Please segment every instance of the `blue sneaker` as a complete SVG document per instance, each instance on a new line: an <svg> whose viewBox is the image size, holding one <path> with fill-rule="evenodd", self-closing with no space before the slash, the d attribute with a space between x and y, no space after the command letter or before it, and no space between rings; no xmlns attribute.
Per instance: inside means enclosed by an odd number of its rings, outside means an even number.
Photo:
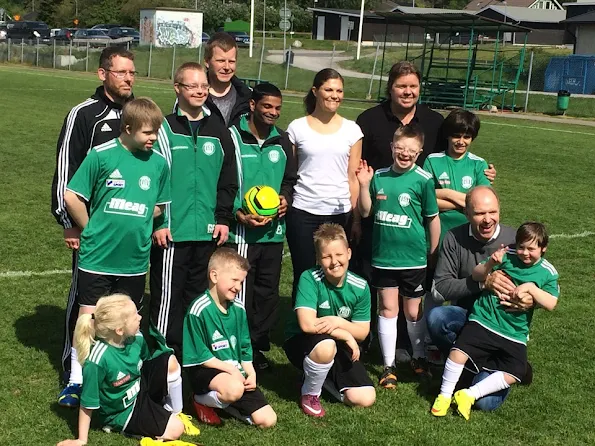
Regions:
<svg viewBox="0 0 595 446"><path fill-rule="evenodd" d="M58 404L65 407L79 407L80 400L80 396L82 389L82 385L69 383L60 393L58 397Z"/></svg>

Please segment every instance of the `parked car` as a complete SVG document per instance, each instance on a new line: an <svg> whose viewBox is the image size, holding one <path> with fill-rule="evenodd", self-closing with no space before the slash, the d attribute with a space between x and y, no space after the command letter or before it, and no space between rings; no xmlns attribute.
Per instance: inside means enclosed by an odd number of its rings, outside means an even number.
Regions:
<svg viewBox="0 0 595 446"><path fill-rule="evenodd" d="M76 34L77 29L75 28L62 28L57 31L53 38L57 41L64 42L70 42L74 37L75 32Z"/></svg>
<svg viewBox="0 0 595 446"><path fill-rule="evenodd" d="M140 33L136 29L129 27L116 27L108 30L107 34L110 38L115 39L128 37L132 38L131 45L138 45L140 40Z"/></svg>
<svg viewBox="0 0 595 446"><path fill-rule="evenodd" d="M121 27L121 25L117 24L97 24L93 26L92 25L91 29L95 29L108 30L112 28Z"/></svg>
<svg viewBox="0 0 595 446"><path fill-rule="evenodd" d="M250 39L249 35L245 32L237 31L225 31L229 34L233 37L234 37L236 42L238 46L242 46L247 47L250 43Z"/></svg>
<svg viewBox="0 0 595 446"><path fill-rule="evenodd" d="M204 43L208 42L210 38L209 34L205 33L207 32L202 32L202 43Z"/></svg>
<svg viewBox="0 0 595 446"><path fill-rule="evenodd" d="M75 32L74 37L75 40L89 42L89 46L105 46L109 43L111 39L104 30L100 29L80 29Z"/></svg>
<svg viewBox="0 0 595 446"><path fill-rule="evenodd" d="M6 38L13 40L19 40L23 39L28 40L35 40L39 39L39 43L45 43L49 44L51 42L50 37L50 29L46 23L37 21L12 21L7 23Z"/></svg>

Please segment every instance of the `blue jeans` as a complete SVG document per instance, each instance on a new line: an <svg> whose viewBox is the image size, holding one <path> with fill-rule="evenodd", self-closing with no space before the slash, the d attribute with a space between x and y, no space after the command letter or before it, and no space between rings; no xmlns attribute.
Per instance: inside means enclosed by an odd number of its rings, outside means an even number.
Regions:
<svg viewBox="0 0 595 446"><path fill-rule="evenodd" d="M429 334L433 342L439 349L444 356L447 357L452 346L467 320L467 310L457 306L450 305L433 308L426 316L427 325ZM492 411L501 406L510 392L509 388L484 397L476 401L475 406L478 409L484 411ZM472 385L473 385L489 376L489 372L482 371L473 378Z"/></svg>
<svg viewBox="0 0 595 446"><path fill-rule="evenodd" d="M433 342L445 357L447 357L452 345L466 322L467 318L467 310L457 306L451 305L446 305L433 308L426 316L427 326L429 334Z"/></svg>

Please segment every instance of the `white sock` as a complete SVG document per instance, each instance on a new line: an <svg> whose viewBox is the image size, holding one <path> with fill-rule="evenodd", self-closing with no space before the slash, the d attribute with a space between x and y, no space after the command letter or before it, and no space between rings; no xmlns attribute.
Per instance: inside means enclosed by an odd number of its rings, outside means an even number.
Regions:
<svg viewBox="0 0 595 446"><path fill-rule="evenodd" d="M503 372L498 371L491 374L487 377L471 387L467 390L476 400L485 396L499 391L510 387L510 385L506 382L505 377Z"/></svg>
<svg viewBox="0 0 595 446"><path fill-rule="evenodd" d="M384 366L395 366L395 356L397 341L397 321L398 317L390 318L386 318L379 315L378 318L378 335L384 363Z"/></svg>
<svg viewBox="0 0 595 446"><path fill-rule="evenodd" d="M448 398L451 398L454 392L454 390L458 381L459 380L464 368L464 364L459 364L455 362L448 358L446 361L442 378L442 382L440 390L440 394Z"/></svg>
<svg viewBox="0 0 595 446"><path fill-rule="evenodd" d="M81 384L82 386L83 380L82 367L78 361L78 357L76 349L73 346L71 349L71 367L69 383L72 384Z"/></svg>
<svg viewBox="0 0 595 446"><path fill-rule="evenodd" d="M408 334L411 342L413 354L413 358L421 358L426 357L424 340L426 332L425 328L426 324L423 317L417 321L412 321L406 320Z"/></svg>
<svg viewBox="0 0 595 446"><path fill-rule="evenodd" d="M301 395L311 395L320 396L324 382L330 370L334 363L334 360L327 364L320 364L315 362L306 355L303 362L303 368L305 376L304 382L301 389Z"/></svg>
<svg viewBox="0 0 595 446"><path fill-rule="evenodd" d="M168 390L168 394L165 399L164 407L174 414L182 413L183 405L182 383L181 370L179 367L176 372L168 374L167 379Z"/></svg>
<svg viewBox="0 0 595 446"><path fill-rule="evenodd" d="M220 401L215 390L212 390L207 393L200 395L194 394L194 400L198 403L210 407L223 409L230 405L228 403L224 403Z"/></svg>

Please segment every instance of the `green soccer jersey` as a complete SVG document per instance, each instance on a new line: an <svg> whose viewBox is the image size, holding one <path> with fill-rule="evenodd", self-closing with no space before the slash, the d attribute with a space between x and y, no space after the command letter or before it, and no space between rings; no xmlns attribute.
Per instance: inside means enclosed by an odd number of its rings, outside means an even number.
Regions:
<svg viewBox="0 0 595 446"><path fill-rule="evenodd" d="M459 192L466 193L474 187L480 185L490 185L489 181L485 175L484 170L488 168L487 162L482 158L468 152L460 159L456 160L451 157L445 152L429 154L422 168L432 175L435 189L450 189ZM466 216L462 210L448 210L439 213L441 224L441 240L447 231L453 228L467 223Z"/></svg>
<svg viewBox="0 0 595 446"><path fill-rule="evenodd" d="M396 173L392 167L376 170L370 186L370 193L372 201L372 209L374 221L372 243L372 267L384 269L417 269L427 267L427 254L426 239L424 227L424 218L435 216L438 212L435 190L430 174L419 167L414 165L410 170L404 173Z"/></svg>
<svg viewBox="0 0 595 446"><path fill-rule="evenodd" d="M236 301L228 305L227 313L222 312L215 303L208 289L204 294L194 300L191 304L185 317L183 329L183 348L182 361L184 367L188 367L200 365L213 358L235 365L241 372L245 374L240 362L252 362L252 349L246 313L241 304Z"/></svg>
<svg viewBox="0 0 595 446"><path fill-rule="evenodd" d="M369 287L366 281L352 272L348 271L342 285L337 287L328 282L321 267L315 267L303 272L298 283L294 312L290 316L286 326L286 340L302 332L297 319L296 309L307 308L316 311L317 317L338 316L351 322L370 322L371 300Z"/></svg>
<svg viewBox="0 0 595 446"><path fill-rule="evenodd" d="M238 173L238 191L234 205L234 215L237 210L242 208L244 195L252 186L264 185L272 187L277 193L281 193L281 185L284 177L287 161L287 156L281 144L281 136L277 128L273 126L267 139L260 145L252 134L248 122L247 115L243 115L238 124L230 127L231 136L234 143ZM249 243L283 243L285 234L285 218L274 218L267 226L253 228L242 225L235 220L230 227L229 241L236 243L244 242Z"/></svg>
<svg viewBox="0 0 595 446"><path fill-rule="evenodd" d="M99 340L94 344L83 367L83 384L80 405L85 408L96 410L102 425L108 425L118 430L123 430L126 426L132 413L141 384L141 370L143 362L150 359L149 349L142 335L139 333L134 337L128 340L122 348L111 345L105 341Z"/></svg>
<svg viewBox="0 0 595 446"><path fill-rule="evenodd" d="M118 139L114 139L91 150L69 183L67 189L81 197L89 203L89 220L81 235L78 267L84 271L97 274L122 275L144 275L148 269L153 223L153 214L155 206L170 203L169 171L164 157L153 151L141 151L131 152L122 146Z"/></svg>
<svg viewBox="0 0 595 446"><path fill-rule="evenodd" d="M511 312L505 311L508 307L500 305L498 297L486 289L475 303L470 313L469 320L477 322L485 328L511 341L526 344L534 309L532 308L527 311ZM537 287L557 298L559 298L558 273L551 263L542 258L532 265L525 265L515 254L507 253L504 258L502 264L498 265L493 269L501 270L508 274L516 286L530 282L535 283Z"/></svg>

